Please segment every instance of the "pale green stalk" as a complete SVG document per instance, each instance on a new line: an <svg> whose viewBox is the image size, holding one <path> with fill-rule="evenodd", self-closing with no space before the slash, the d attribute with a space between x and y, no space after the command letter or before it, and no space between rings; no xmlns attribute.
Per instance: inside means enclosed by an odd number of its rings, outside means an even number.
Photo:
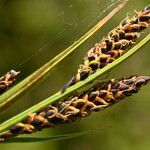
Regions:
<svg viewBox="0 0 150 150"><path fill-rule="evenodd" d="M82 81L81 81L74 85L68 88L64 93L58 92L50 97L37 104L33 106L21 113L17 115L6 121L0 125L0 135L2 135L7 129L11 127L15 124L22 120L30 114L38 111L46 107L52 103L58 101L58 100L62 100L65 96L80 88L93 81L97 78L103 74L107 72L122 62L128 58L136 52L150 40L150 34L149 34L140 42L131 49L125 54L113 62L109 64L105 67L101 69L98 70L98 71L91 75L86 79Z"/></svg>
<svg viewBox="0 0 150 150"><path fill-rule="evenodd" d="M29 76L12 88L4 93L4 94L0 96L0 112L7 109L9 105L15 102L14 99L15 98L20 95L28 89L35 83L44 76L52 70L52 68L56 67L59 63L76 50L77 50L77 46L78 47L96 32L101 27L116 13L125 5L125 2L123 2L119 5L113 10L104 18L100 21L90 30L78 40L76 41L70 46L61 53L55 57L39 69Z"/></svg>

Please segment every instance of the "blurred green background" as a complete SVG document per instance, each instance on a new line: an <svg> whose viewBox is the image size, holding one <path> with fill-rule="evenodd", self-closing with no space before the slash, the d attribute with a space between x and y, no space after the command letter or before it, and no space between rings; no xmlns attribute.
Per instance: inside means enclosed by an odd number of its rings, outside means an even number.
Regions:
<svg viewBox="0 0 150 150"><path fill-rule="evenodd" d="M22 80L66 48L90 29L94 25L111 11L114 7L120 3L119 0L57 0L0 0L0 76L11 69L20 70L21 73L17 80L17 82ZM87 150L142 150L150 150L150 122L149 95L150 86L148 86L143 88L141 92L134 96L130 97L113 107L99 113L94 113L90 116L83 119L79 122L58 127L54 129L47 129L39 133L34 134L34 136L46 136L78 132L85 130L102 128L101 131L96 134L88 135L71 139L59 141L50 141L37 143L23 144L4 144L0 145L0 150L25 150L29 148L33 150L74 150L78 149ZM71 77L76 71L79 64L80 64L85 53L89 49L112 29L125 17L128 12L132 13L136 10L142 10L149 2L149 0L129 0L126 6L95 34L81 46L80 46L76 52L63 62L45 79L36 85L26 93L19 97L18 101L7 110L0 115L0 121L2 122L46 98L54 93L62 87ZM142 75L150 75L150 51L148 51L149 42L141 50L126 61L109 72L110 73L103 77L107 80L111 78L118 78L135 74ZM145 34L142 35L141 39L146 36L146 35L150 30L148 29ZM111 124L111 128L107 127Z"/></svg>

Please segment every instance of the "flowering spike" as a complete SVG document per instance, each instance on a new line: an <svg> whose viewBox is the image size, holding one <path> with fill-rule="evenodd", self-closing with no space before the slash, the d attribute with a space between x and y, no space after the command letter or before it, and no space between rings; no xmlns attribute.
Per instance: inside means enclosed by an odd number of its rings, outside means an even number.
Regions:
<svg viewBox="0 0 150 150"><path fill-rule="evenodd" d="M13 70L10 71L5 74L5 75L0 78L0 93L3 93L6 89L7 91L7 88L13 84L15 80L15 77L21 72L17 72Z"/></svg>
<svg viewBox="0 0 150 150"><path fill-rule="evenodd" d="M29 134L40 130L44 128L53 127L57 126L58 125L72 122L77 120L80 118L85 117L89 115L94 111L96 112L106 108L120 101L126 97L138 92L139 89L150 81L150 77L148 76L133 76L129 78L125 78L118 80L113 79L109 81L101 83L96 84L96 85L88 90L81 93L67 100L60 101L57 103L55 103L44 109L36 113L31 113L33 114L28 115L28 117L21 122L13 126L9 131L4 134L0 136L1 141L8 137L15 136L21 134Z"/></svg>
<svg viewBox="0 0 150 150"><path fill-rule="evenodd" d="M61 90L63 92L69 87L73 85L82 80L86 79L89 75L94 73L97 69L105 67L108 64L112 62L125 53L126 53L129 48L134 44L136 40L141 34L143 30L147 28L150 24L150 6L147 6L143 11L137 12L135 16L131 17L127 16L119 25L118 27L117 27L109 33L108 33L107 37L103 38L100 42L95 44L95 46L88 51L84 58L84 62L79 67L77 74L74 76L72 78Z"/></svg>

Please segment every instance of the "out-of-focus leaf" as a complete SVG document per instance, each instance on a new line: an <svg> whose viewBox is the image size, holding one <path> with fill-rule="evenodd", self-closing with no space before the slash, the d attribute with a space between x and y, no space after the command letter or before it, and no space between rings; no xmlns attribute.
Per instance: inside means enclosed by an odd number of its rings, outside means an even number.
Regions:
<svg viewBox="0 0 150 150"><path fill-rule="evenodd" d="M1 143L28 143L33 142L31 143L36 142L51 141L55 141L68 139L77 137L84 136L90 134L90 135L94 134L98 134L100 132L105 128L109 128L112 126L108 125L110 126L107 126L100 128L92 130L88 130L75 133L67 134L59 135L44 137L16 137L8 139L6 139L8 140Z"/></svg>
<svg viewBox="0 0 150 150"><path fill-rule="evenodd" d="M14 100L18 100L13 98L15 98L20 95L28 89L35 83L44 76L48 73L61 62L65 59L71 54L82 44L97 31L101 27L116 13L124 6L126 1L120 4L113 10L104 18L100 21L91 29L84 35L61 53L59 54L43 66L32 74L19 83L11 89L6 92L2 95L0 97L0 112L2 112L4 110L8 109L11 104L15 102Z"/></svg>

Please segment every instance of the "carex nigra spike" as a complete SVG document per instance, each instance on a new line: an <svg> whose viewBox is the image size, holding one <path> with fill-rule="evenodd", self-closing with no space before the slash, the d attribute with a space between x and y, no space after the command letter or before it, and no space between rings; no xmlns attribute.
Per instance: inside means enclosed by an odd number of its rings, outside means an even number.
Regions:
<svg viewBox="0 0 150 150"><path fill-rule="evenodd" d="M96 112L106 108L120 101L126 97L138 92L139 89L150 81L150 77L148 76L133 76L129 78L123 78L119 80L117 80L113 79L106 82L100 83L97 84L88 90L81 93L66 100L63 100L53 104L42 110L36 113L31 114L25 119L22 122L18 123L12 127L9 131L0 136L1 142L9 137L16 136L20 134L29 134L43 129L44 128L48 128L54 127L58 125L72 122L89 115L93 112Z"/></svg>
<svg viewBox="0 0 150 150"><path fill-rule="evenodd" d="M9 86L10 87L14 82L16 77L20 72L17 72L14 70L12 70L8 72L0 78L0 94L1 94L7 90Z"/></svg>
<svg viewBox="0 0 150 150"><path fill-rule="evenodd" d="M85 55L83 64L79 65L79 67L76 75L72 77L72 78L61 90L61 92L63 92L69 87L82 80L86 79L89 75L94 73L96 70L104 67L115 60L126 52L127 52L130 47L134 44L136 40L141 34L143 30L147 28L150 24L150 6L148 6L142 11L138 12L132 17L127 16L115 29L108 33L108 35L102 39L99 43L96 43L94 47L89 50L86 55Z"/></svg>

